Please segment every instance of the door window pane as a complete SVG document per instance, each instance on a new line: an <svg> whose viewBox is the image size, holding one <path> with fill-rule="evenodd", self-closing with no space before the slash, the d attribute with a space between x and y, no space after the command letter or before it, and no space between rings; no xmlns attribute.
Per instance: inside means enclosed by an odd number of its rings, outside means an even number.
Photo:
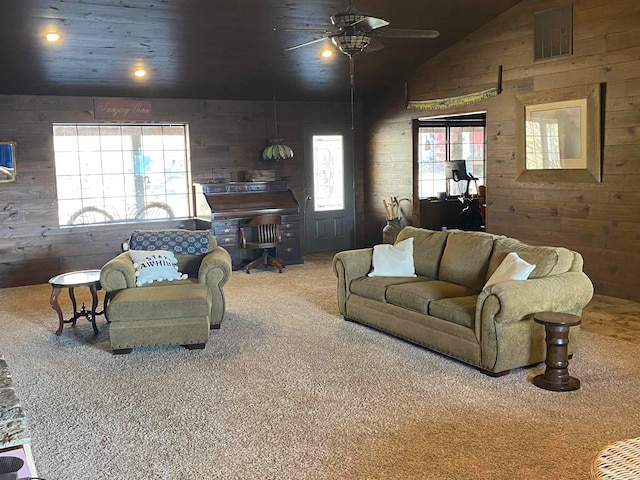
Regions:
<svg viewBox="0 0 640 480"><path fill-rule="evenodd" d="M313 165L314 187L314 211L320 211L341 210L345 208L344 187L344 160L343 135L313 135Z"/></svg>

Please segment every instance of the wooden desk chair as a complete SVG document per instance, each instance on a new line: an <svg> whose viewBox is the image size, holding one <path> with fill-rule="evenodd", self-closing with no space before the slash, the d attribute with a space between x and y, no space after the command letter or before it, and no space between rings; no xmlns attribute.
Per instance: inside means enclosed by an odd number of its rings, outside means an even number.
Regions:
<svg viewBox="0 0 640 480"><path fill-rule="evenodd" d="M280 274L285 265L283 260L269 254L269 250L278 246L281 244L281 235L280 230L281 216L276 214L267 214L257 216L246 223L240 226L241 242L241 248L246 249L263 249L262 256L250 262L245 268L246 273L250 274L250 269L254 268L259 265L270 265L276 268Z"/></svg>

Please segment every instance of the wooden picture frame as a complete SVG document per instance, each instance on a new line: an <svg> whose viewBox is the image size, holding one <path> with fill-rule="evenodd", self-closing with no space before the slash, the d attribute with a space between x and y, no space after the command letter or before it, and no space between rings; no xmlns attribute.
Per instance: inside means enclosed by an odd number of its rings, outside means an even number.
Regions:
<svg viewBox="0 0 640 480"><path fill-rule="evenodd" d="M0 141L0 183L11 183L17 181L16 166L17 157L16 152L16 142L10 141Z"/></svg>
<svg viewBox="0 0 640 480"><path fill-rule="evenodd" d="M602 148L600 83L516 95L516 157L517 181L526 182L572 182L595 183L601 182L601 152Z"/></svg>

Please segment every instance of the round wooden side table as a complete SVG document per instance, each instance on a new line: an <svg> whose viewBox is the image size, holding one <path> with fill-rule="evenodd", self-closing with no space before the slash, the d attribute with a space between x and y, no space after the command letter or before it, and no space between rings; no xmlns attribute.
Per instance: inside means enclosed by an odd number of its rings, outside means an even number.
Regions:
<svg viewBox="0 0 640 480"><path fill-rule="evenodd" d="M570 314L555 312L542 312L534 314L534 321L545 326L547 354L545 362L546 368L544 374L537 375L533 380L533 384L541 388L552 391L573 391L580 389L580 381L576 378L570 376L568 372L568 354L569 332L570 327L581 324L581 318Z"/></svg>
<svg viewBox="0 0 640 480"><path fill-rule="evenodd" d="M107 296L105 296L104 308L102 312L97 312L98 299L97 290L101 288L100 281L100 270L84 270L65 273L53 277L49 281L52 287L52 291L50 299L50 303L52 307L58 314L59 322L59 326L56 332L57 336L61 335L64 323L71 323L75 326L76 322L79 317L84 317L91 322L95 334L98 334L98 329L95 321L96 315L104 315L106 310ZM86 310L84 302L80 311L78 311L74 292L74 288L85 286L89 288L92 296L92 303L91 310ZM73 316L67 320L64 320L62 311L58 301L58 297L62 289L67 287L73 307Z"/></svg>

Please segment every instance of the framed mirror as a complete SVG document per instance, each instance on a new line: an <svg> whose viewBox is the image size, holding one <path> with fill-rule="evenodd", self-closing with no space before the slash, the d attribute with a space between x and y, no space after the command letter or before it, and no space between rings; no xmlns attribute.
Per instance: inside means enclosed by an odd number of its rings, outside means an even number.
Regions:
<svg viewBox="0 0 640 480"><path fill-rule="evenodd" d="M516 153L517 181L546 182L576 182L593 183L601 181L601 113L600 84L591 84L516 95Z"/></svg>
<svg viewBox="0 0 640 480"><path fill-rule="evenodd" d="M16 142L0 142L0 183L4 183L15 182L17 177L16 172Z"/></svg>

